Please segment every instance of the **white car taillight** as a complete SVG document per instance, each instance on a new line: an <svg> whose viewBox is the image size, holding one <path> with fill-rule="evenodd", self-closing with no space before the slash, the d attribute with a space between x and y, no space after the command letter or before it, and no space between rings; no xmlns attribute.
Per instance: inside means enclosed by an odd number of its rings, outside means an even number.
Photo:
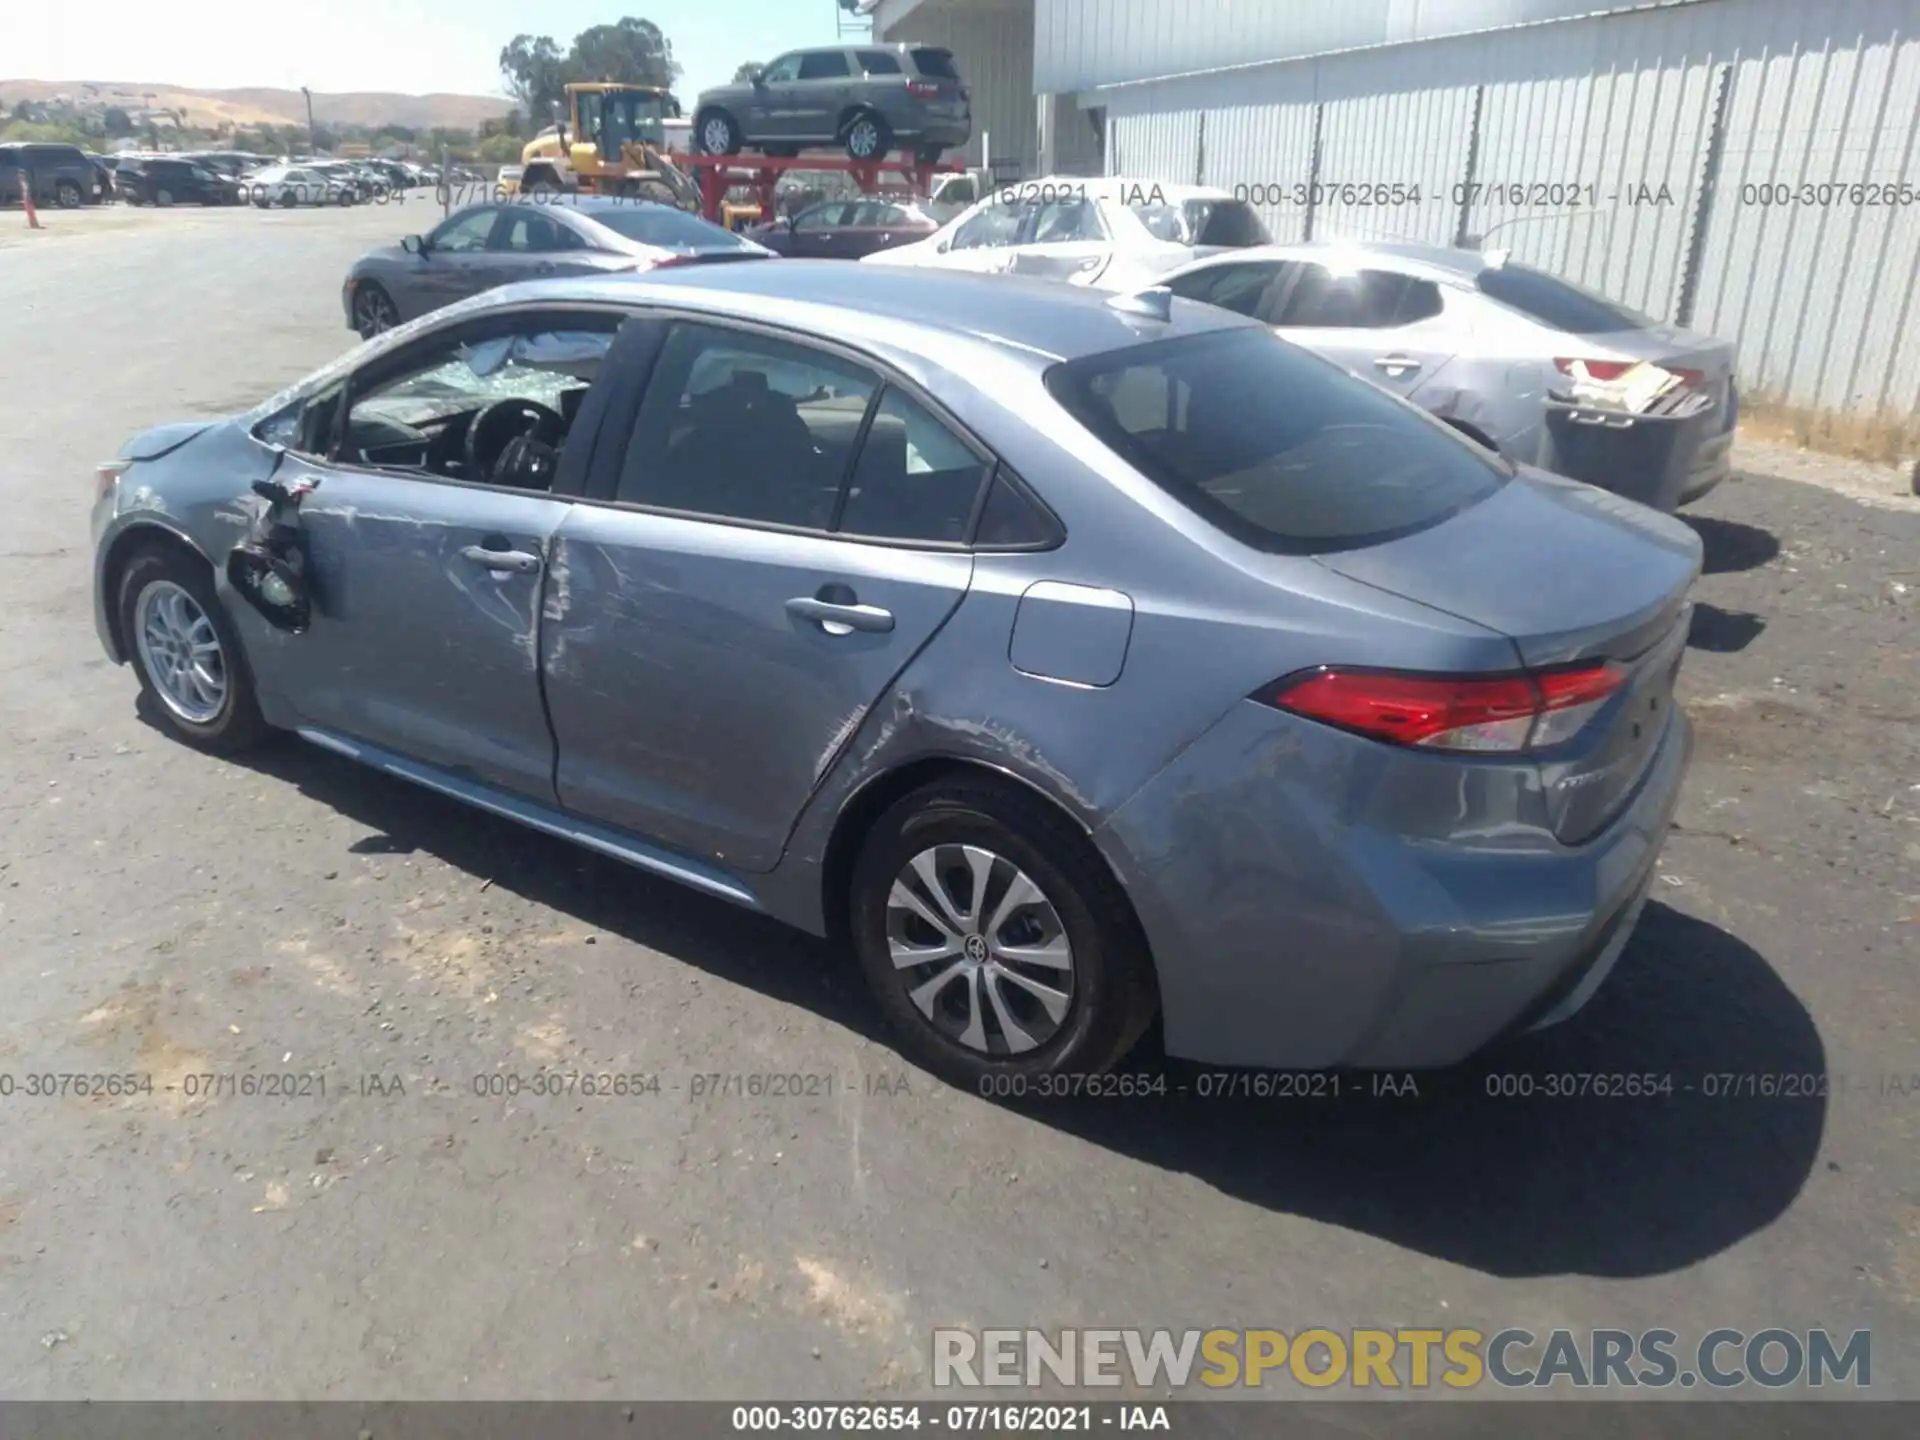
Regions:
<svg viewBox="0 0 1920 1440"><path fill-rule="evenodd" d="M129 468L133 462L125 459L118 459L95 466L95 497L96 501L105 497L115 488L121 475Z"/></svg>

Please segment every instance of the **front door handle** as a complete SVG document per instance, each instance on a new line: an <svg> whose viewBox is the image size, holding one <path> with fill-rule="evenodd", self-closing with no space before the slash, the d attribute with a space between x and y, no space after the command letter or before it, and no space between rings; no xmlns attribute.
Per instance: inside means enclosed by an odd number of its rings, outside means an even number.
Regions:
<svg viewBox="0 0 1920 1440"><path fill-rule="evenodd" d="M894 629L895 619L892 613L879 607L851 602L838 603L811 597L794 597L785 602L787 611L794 616L818 623L824 632L831 635L842 636L858 631L870 633L888 633Z"/></svg>
<svg viewBox="0 0 1920 1440"><path fill-rule="evenodd" d="M1418 371L1421 367L1420 362L1412 357L1401 355L1389 355L1374 359L1373 364L1384 372L1391 378L1398 378L1402 375Z"/></svg>
<svg viewBox="0 0 1920 1440"><path fill-rule="evenodd" d="M541 557L528 552L470 544L461 551L462 557L498 573L534 574L541 569Z"/></svg>

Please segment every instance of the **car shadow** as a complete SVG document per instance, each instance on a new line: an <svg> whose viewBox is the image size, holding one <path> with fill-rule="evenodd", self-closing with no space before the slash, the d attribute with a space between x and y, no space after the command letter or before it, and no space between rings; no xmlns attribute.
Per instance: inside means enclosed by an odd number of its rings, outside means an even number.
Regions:
<svg viewBox="0 0 1920 1440"><path fill-rule="evenodd" d="M1752 643L1766 628L1767 620L1750 612L1732 611L1704 602L1696 602L1690 625L1687 643L1690 647L1716 653L1738 653Z"/></svg>
<svg viewBox="0 0 1920 1440"><path fill-rule="evenodd" d="M1775 1220L1796 1197L1815 1161L1825 1124L1826 1100L1738 1094L1761 1076L1819 1077L1826 1053L1812 1018L1763 958L1731 933L1654 901L1608 983L1573 1021L1506 1042L1446 1072L1329 1075L1315 1097L1215 1098L1225 1072L1164 1057L1152 1035L1126 1067L1136 1084L1166 1082L1164 1096L999 1102L1041 1123L1161 1169L1186 1173L1253 1205L1321 1220L1500 1277L1577 1273L1624 1278L1675 1271L1730 1246ZM247 756L244 762L377 832L349 847L356 854L428 854L483 881L881 1042L891 1043L855 965L826 942L289 739Z"/></svg>
<svg viewBox="0 0 1920 1440"><path fill-rule="evenodd" d="M1777 557L1781 548L1778 538L1765 529L1740 522L1699 515L1682 515L1682 519L1693 528L1702 541L1704 551L1703 570L1705 574L1731 573L1759 568Z"/></svg>

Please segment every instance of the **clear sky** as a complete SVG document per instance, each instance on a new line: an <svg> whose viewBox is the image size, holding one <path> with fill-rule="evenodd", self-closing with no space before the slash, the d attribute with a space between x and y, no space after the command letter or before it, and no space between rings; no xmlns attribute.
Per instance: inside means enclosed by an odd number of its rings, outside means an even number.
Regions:
<svg viewBox="0 0 1920 1440"><path fill-rule="evenodd" d="M705 87L726 82L743 61L764 62L782 50L836 39L836 0L372 0L322 0L311 4L280 0L185 0L157 7L148 0L95 0L72 6L48 0L21 0L0 20L0 79L145 81L199 88L306 85L317 91L499 93L498 51L520 32L551 35L563 50L579 30L630 15L652 20L666 34L685 72L678 87L684 101Z"/></svg>

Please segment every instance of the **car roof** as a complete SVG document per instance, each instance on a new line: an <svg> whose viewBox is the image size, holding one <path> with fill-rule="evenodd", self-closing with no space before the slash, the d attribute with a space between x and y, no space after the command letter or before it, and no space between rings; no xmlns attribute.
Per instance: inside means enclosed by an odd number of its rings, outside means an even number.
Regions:
<svg viewBox="0 0 1920 1440"><path fill-rule="evenodd" d="M981 275L916 267L864 266L829 260L778 260L761 263L682 267L603 278L570 278L522 283L487 292L501 300L584 300L690 306L721 317L762 321L831 339L837 336L912 353L915 339L937 338L989 346L1032 362L1050 363L1113 351L1141 343L1238 328L1261 328L1256 321L1213 306L1174 300L1168 322L1150 320L1115 307L1111 293L1031 278Z"/></svg>
<svg viewBox="0 0 1920 1440"><path fill-rule="evenodd" d="M1060 174L1013 182L1004 188L1015 200L1036 195L1044 199L1049 188L1064 192L1061 199L1082 195L1095 200L1132 202L1142 198L1150 199L1156 191L1168 202L1178 203L1193 199L1230 200L1236 198L1228 191L1218 187L1167 182L1162 180L1124 176L1081 176Z"/></svg>
<svg viewBox="0 0 1920 1440"><path fill-rule="evenodd" d="M1391 242L1333 239L1321 241L1287 243L1243 249L1233 252L1232 259L1285 259L1319 261L1336 256L1348 265L1362 264L1441 282L1469 283L1496 263L1490 255L1477 251L1413 242Z"/></svg>

